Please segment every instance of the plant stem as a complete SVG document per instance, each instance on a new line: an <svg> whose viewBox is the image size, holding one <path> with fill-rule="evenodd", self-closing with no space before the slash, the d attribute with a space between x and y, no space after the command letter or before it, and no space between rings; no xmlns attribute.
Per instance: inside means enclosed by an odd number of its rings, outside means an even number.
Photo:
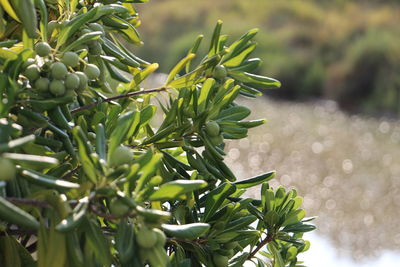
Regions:
<svg viewBox="0 0 400 267"><path fill-rule="evenodd" d="M71 110L71 113L76 113L94 107L99 104L105 102L111 102L111 101L120 99L127 98L134 96L151 93L158 92L166 91L167 88L165 87L159 87L161 88L156 88L138 91L132 92L125 94L112 97L104 99L100 101L94 102L84 106Z"/></svg>
<svg viewBox="0 0 400 267"><path fill-rule="evenodd" d="M266 237L261 242L250 254L248 257L248 259L250 259L255 256L258 251L263 247L274 239L274 236L272 234L268 233Z"/></svg>
<svg viewBox="0 0 400 267"><path fill-rule="evenodd" d="M10 202L14 204L18 204L34 206L41 207L48 207L51 205L45 201L36 200L30 199L20 198L10 197L6 197L5 199Z"/></svg>

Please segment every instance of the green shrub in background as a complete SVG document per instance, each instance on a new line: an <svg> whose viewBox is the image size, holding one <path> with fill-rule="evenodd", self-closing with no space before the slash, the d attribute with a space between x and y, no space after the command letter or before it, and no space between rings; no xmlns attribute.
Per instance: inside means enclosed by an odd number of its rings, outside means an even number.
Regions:
<svg viewBox="0 0 400 267"><path fill-rule="evenodd" d="M381 114L385 112L398 114L400 87L398 81L400 50L399 16L400 6L397 1L323 1L307 0L279 1L257 0L252 1L226 0L215 1L209 0L200 1L188 0L191 11L179 8L181 0L159 1L150 7L143 6L144 18L150 21L142 27L144 39L149 45L137 50L139 55L146 56L157 54L162 65L161 72L174 64L174 57L184 52L183 48L189 45L193 37L200 31L205 32L218 17L224 19L229 34L238 37L245 28L259 26L263 29L257 38L259 45L258 56L267 62L259 69L259 73L269 73L280 80L285 81L281 89L268 94L293 99L303 100L319 98L328 98L336 101L347 110ZM149 19L157 16L157 20Z"/></svg>
<svg viewBox="0 0 400 267"><path fill-rule="evenodd" d="M314 229L301 206L302 199L294 189L270 188L268 182L276 173L270 172L239 181L223 161L225 140L246 138L248 129L263 124L264 120L246 120L251 110L234 102L239 93L252 98L261 94L259 89L280 87L280 83L274 79L252 73L260 64L260 59L248 57L257 45L252 41L258 30L251 30L234 42L228 43L226 36L220 34L222 23L217 22L208 50L197 64L192 63L202 39L200 35L185 56L171 69L164 86L144 89L140 85L159 67L137 57L123 45L122 40L137 45L142 44L136 29L140 22L134 4L146 1L88 1L2 0L0 27L0 262L3 267L149 266L153 267L174 266L242 266L251 260L258 266L302 266L296 255L308 249L310 243L302 239L304 233ZM244 196L247 189L261 184L260 200ZM164 116L160 125L154 126L157 100Z"/></svg>

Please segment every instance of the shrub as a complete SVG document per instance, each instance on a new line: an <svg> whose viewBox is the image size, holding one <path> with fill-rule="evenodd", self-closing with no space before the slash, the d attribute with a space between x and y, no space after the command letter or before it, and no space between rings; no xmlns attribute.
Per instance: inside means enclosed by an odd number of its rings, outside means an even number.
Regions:
<svg viewBox="0 0 400 267"><path fill-rule="evenodd" d="M207 53L197 66L192 63L202 39L198 38L185 57L172 68L163 87L143 89L141 84L159 67L136 56L122 44L122 39L138 46L142 44L136 28L140 23L134 4L146 1L81 1L7 0L1 2L3 32L0 47L0 224L0 263L4 267L35 266L43 267L72 266L242 266L247 261L254 261L260 266L298 266L297 254L308 249L309 243L301 238L303 233L314 229L301 206L302 199L294 189L270 188L268 182L276 173L270 172L239 181L223 161L225 140L245 138L249 129L263 124L264 120L245 121L251 110L234 102L238 95L253 97L261 94L256 88L275 88L281 86L277 80L251 73L259 65L257 59L247 59L256 46L252 40L258 30L251 30L229 45L220 33L222 22L217 22ZM244 195L247 189L261 184L261 199L251 199ZM154 117L158 107L164 115L159 127L154 125Z"/></svg>

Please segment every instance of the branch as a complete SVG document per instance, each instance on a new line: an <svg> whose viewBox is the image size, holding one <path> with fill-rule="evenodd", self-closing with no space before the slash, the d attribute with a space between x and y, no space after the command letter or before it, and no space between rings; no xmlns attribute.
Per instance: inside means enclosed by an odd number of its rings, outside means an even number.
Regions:
<svg viewBox="0 0 400 267"><path fill-rule="evenodd" d="M259 250L274 239L274 236L272 234L268 233L265 239L261 241L261 243L255 248L256 249L252 251L248 257L248 259L250 259L256 255Z"/></svg>
<svg viewBox="0 0 400 267"><path fill-rule="evenodd" d="M138 91L132 92L125 94L112 97L104 99L100 101L94 102L84 106L71 110L72 115L74 113L76 113L94 107L99 104L105 102L111 102L111 101L120 99L127 98L134 96L151 93L158 92L166 91L167 87L159 87L161 88L156 88Z"/></svg>
<svg viewBox="0 0 400 267"><path fill-rule="evenodd" d="M32 206L43 207L45 208L50 206L48 202L44 201L29 199L18 198L12 197L6 197L5 199L10 202L14 204L28 205Z"/></svg>

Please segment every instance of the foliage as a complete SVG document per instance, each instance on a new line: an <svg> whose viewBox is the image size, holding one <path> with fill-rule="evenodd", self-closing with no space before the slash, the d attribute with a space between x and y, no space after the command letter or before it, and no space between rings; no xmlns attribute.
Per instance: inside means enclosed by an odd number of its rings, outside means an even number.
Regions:
<svg viewBox="0 0 400 267"><path fill-rule="evenodd" d="M386 112L399 114L399 85L398 76L392 73L399 73L400 42L399 17L400 4L393 1L320 1L308 0L278 1L258 0L250 1L230 0L210 1L190 1L190 11L178 7L181 1L177 0L169 1L159 1L150 7L143 6L143 16L148 22L142 27L143 39L150 44L137 50L139 55L145 56L157 54L164 71L174 63L174 59L199 31L204 31L211 26L216 18L224 19L229 35L237 36L250 25L264 28L258 36L259 48L258 56L268 62L260 68L259 73L268 73L285 82L280 90L268 94L291 99L329 98L336 101L347 110L373 113ZM361 68L355 57L357 55L371 63ZM157 16L157 20L148 19Z"/></svg>
<svg viewBox="0 0 400 267"><path fill-rule="evenodd" d="M259 89L280 87L278 80L251 73L260 65L260 60L248 57L256 45L252 40L258 30L252 29L229 46L221 32L222 21L218 21L207 53L197 65L192 63L202 39L201 35L184 58L172 68L164 85L158 88L144 89L140 84L159 67L139 58L123 45L121 40L137 45L142 45L136 28L140 23L134 4L146 1L87 1L1 0L1 4L0 81L0 216L1 220L0 261L4 267L33 266L44 267L71 266L242 266L247 261L252 261L258 266L301 266L296 255L308 249L309 243L302 239L303 233L314 229L301 206L302 199L294 189L287 191L282 187L275 189L269 187L268 182L276 173L270 172L239 181L223 161L225 140L246 138L248 129L263 124L264 120L245 121L251 110L234 102L239 94L254 97L261 94ZM244 195L247 189L261 184L261 199L251 199ZM164 115L161 124L155 125L155 119L157 107Z"/></svg>

